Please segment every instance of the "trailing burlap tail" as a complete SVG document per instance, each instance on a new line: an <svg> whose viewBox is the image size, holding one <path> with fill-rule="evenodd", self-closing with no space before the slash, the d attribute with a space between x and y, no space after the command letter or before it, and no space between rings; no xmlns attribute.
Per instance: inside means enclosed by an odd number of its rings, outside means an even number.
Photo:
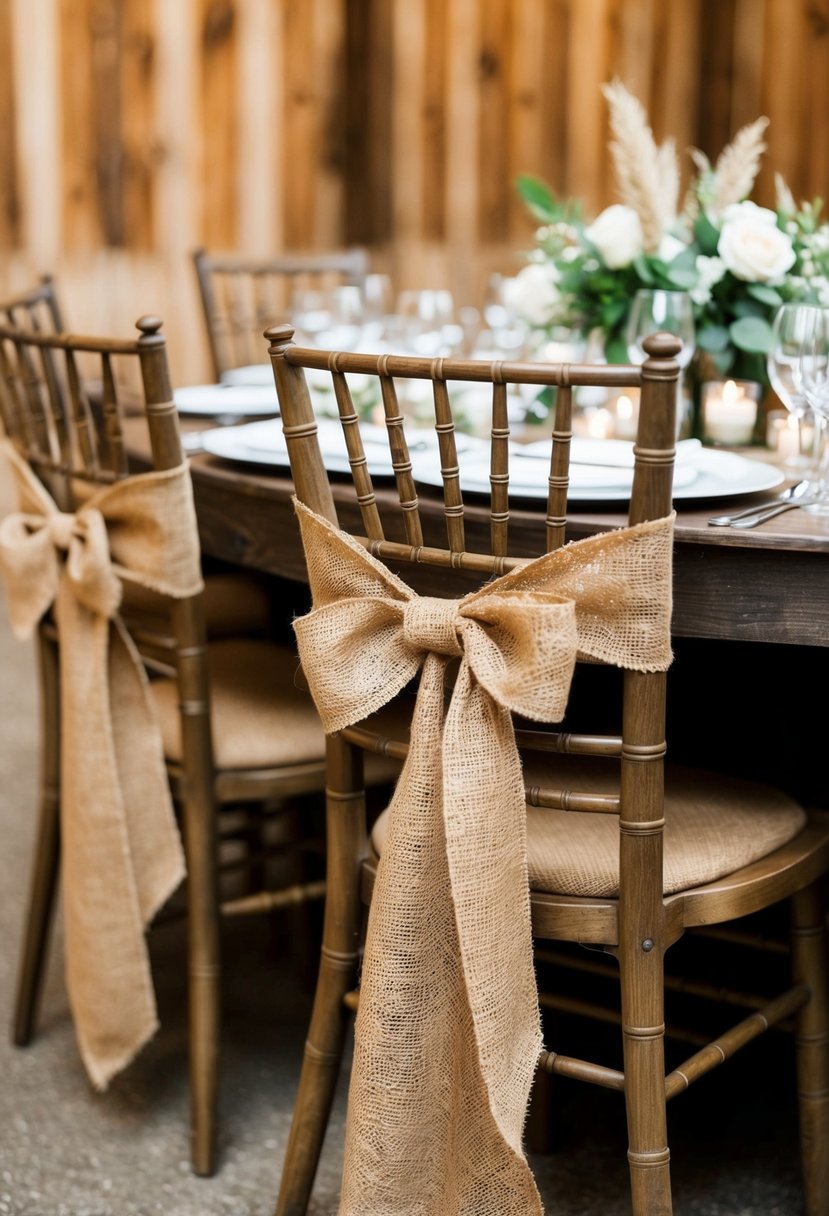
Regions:
<svg viewBox="0 0 829 1216"><path fill-rule="evenodd" d="M419 597L348 535L296 502L315 606L295 626L303 669L327 732L358 722L391 700L422 667L408 757L396 788L369 916L349 1099L341 1216L521 1216L541 1212L540 1198L521 1147L529 1091L542 1041L533 963L526 853L524 787L510 714L553 723L563 716L577 654L640 670L665 670L670 662L672 517L584 540L541 558L458 601ZM459 671L444 721L444 671L451 657L460 657Z"/></svg>
<svg viewBox="0 0 829 1216"><path fill-rule="evenodd" d="M188 467L133 476L95 494L74 514L62 513L8 440L1 449L13 466L21 510L0 522L0 566L5 580L11 623L17 636L27 638L53 603L60 642L61 842L67 985L81 1055L94 1086L104 1090L114 1074L127 1065L158 1027L144 928L184 876L184 862L170 795L161 740L141 660L117 615L123 578L175 597L189 597L201 589L200 554Z"/></svg>

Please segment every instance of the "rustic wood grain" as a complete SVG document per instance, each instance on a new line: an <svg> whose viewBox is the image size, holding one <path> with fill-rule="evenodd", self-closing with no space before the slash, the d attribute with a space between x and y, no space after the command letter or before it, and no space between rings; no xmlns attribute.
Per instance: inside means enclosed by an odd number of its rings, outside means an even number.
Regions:
<svg viewBox="0 0 829 1216"><path fill-rule="evenodd" d="M19 195L15 104L14 51L12 36L10 5L0 6L0 165L7 167L7 171L0 174L0 248L14 248L21 240L20 215L21 201Z"/></svg>
<svg viewBox="0 0 829 1216"><path fill-rule="evenodd" d="M772 205L775 169L784 175L796 198L829 197L829 5L826 0L526 0L309 0L39 0L8 0L0 9L0 261L0 278L7 293L25 289L45 270L59 277L69 317L92 331L152 309L165 317L175 380L195 382L208 374L188 254L197 245L258 255L289 248L328 249L357 243L370 249L373 269L391 271L398 289L445 283L461 303L481 306L489 274L517 270L535 229L514 188L518 173L538 174L560 195L576 195L590 214L617 200L602 84L617 75L643 99L657 140L674 137L686 184L690 171L687 148L696 145L715 158L740 126L762 113L769 117L768 150L753 198Z"/></svg>

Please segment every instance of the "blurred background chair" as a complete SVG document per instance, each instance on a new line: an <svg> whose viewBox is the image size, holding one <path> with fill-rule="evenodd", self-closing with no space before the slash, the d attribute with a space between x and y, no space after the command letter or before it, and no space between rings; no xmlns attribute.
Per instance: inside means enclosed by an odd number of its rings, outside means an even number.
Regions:
<svg viewBox="0 0 829 1216"><path fill-rule="evenodd" d="M213 371L217 382L232 370L262 364L262 334L266 326L292 318L301 291L319 293L339 287L360 288L369 270L368 252L360 246L325 252L289 252L271 257L247 257L230 253L211 252L203 248L194 249L193 258Z"/></svg>
<svg viewBox="0 0 829 1216"><path fill-rule="evenodd" d="M557 1074L625 1093L631 1194L634 1216L672 1213L666 1103L768 1028L795 1018L805 1211L817 1216L829 1207L829 1006L822 883L829 867L829 816L808 813L781 790L717 773L664 765L667 675L663 670L622 670L593 660L577 663L567 714L555 731L514 715L523 762L533 938L587 947L617 959L620 984L620 1032L612 1065L543 1050L537 1062L539 1075ZM642 388L628 520L633 526L671 513L677 341L664 334L647 340L645 366L622 368L460 362L311 351L293 345L290 327L269 330L270 349L293 476L300 502L396 568L404 567L412 587L435 596L461 595L492 576L524 568L528 558L511 547L507 396L513 384L557 385L546 521L538 519L549 553L565 544L573 387L583 383ZM349 1015L359 1007L370 981L363 956L364 918L389 838L388 812L368 823L360 775L363 751L407 756L407 743L379 739L365 726L346 725L329 739L328 863L324 938L315 1000L279 1192L277 1216L298 1216L307 1209L340 1068ZM669 1067L664 1052L664 955L690 929L740 919L785 900L791 903L793 972L789 987L760 1001L735 1026L705 1036L706 1046ZM452 396L464 381L484 382L491 392L490 501L471 513L461 491L467 461L483 466L479 450L468 457L456 441ZM419 498L412 478L406 419L398 406L397 387L408 378L424 381L432 392L442 483L443 503ZM323 365L333 377L357 499L328 480L304 374ZM377 377L388 429L393 489L373 484L364 459L360 421L350 399L347 373ZM374 1003L361 1037L383 1023L397 1027L396 1057L376 1060L375 1091L392 1093L405 1082L398 1064L422 1059L405 1037L424 1010L408 1011L396 989L381 1015ZM408 994L420 993L416 925L407 922ZM561 1000L578 1009L584 974L577 962ZM336 577L321 561L320 603L336 603ZM379 1137L401 1114L397 1110L373 1123ZM704 750L705 722L695 722L695 755ZM330 691L325 669L316 672L322 699ZM395 937L384 905L384 942ZM382 1172L383 1145L372 1144ZM600 695L589 695L596 677L601 677ZM573 695L587 684L587 701ZM441 1110L428 1123L441 1127ZM428 1069L416 1067L417 1085ZM622 626L634 624L631 608Z"/></svg>
<svg viewBox="0 0 829 1216"><path fill-rule="evenodd" d="M254 809L287 816L300 799L325 788L325 740L313 704L296 682L295 647L264 637L255 614L249 632L240 628L230 636L207 638L204 593L178 599L142 587L136 597L125 596L121 614L146 668L162 738L171 791L181 819L187 868L186 892L192 1152L193 1170L204 1175L215 1170L220 1031L220 916L270 910L321 897L321 871L301 861L314 846L306 824L294 824L285 839L300 864L287 867L287 890L245 889L230 897L220 880L219 819ZM140 423L148 429L155 470L174 468L183 464L178 419L174 409L161 321L144 316L138 340L66 335L0 325L0 404L3 427L19 456L64 512L73 514L91 493L130 477L123 402L141 400ZM60 633L51 610L37 628L42 710L40 818L14 1011L14 1041L22 1046L32 1039L60 865L61 745ZM371 777L380 784L393 778L399 766L393 760L379 760ZM246 870L266 879L273 874L263 858L245 858ZM237 625L244 623L247 607L226 587ZM102 385L100 399L91 399L84 386L94 380Z"/></svg>
<svg viewBox="0 0 829 1216"><path fill-rule="evenodd" d="M45 273L35 286L0 302L0 314L4 322L20 328L30 329L34 332L58 332L65 328L54 277Z"/></svg>

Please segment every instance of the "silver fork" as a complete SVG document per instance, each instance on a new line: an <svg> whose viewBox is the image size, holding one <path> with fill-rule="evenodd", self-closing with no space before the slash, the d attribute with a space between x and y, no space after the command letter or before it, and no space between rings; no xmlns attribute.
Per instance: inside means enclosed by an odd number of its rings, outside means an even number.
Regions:
<svg viewBox="0 0 829 1216"><path fill-rule="evenodd" d="M781 492L776 499L761 505L756 504L735 513L711 517L708 521L709 526L719 527L738 526L746 526L743 521L748 519L753 520L747 526L754 526L754 522L762 522L753 518L758 515L765 518L768 511L776 514L791 507L805 505L802 501L809 488L809 483L806 479L801 481Z"/></svg>

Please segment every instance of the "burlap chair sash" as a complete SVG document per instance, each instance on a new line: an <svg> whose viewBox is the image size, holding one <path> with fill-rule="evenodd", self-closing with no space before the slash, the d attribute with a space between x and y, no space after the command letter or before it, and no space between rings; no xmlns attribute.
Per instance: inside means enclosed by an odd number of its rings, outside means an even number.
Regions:
<svg viewBox="0 0 829 1216"><path fill-rule="evenodd" d="M53 604L60 642L61 843L67 987L81 1054L92 1083L103 1090L157 1029L157 1016L144 929L184 876L184 861L170 795L162 746L141 660L117 613L124 579L173 596L187 597L201 590L200 554L188 467L131 476L95 494L74 514L62 513L8 440L1 445L15 476L21 510L0 522L0 566L4 577L12 626L18 637L27 638Z"/></svg>
<svg viewBox="0 0 829 1216"><path fill-rule="evenodd" d="M577 655L640 670L665 670L670 662L672 516L590 538L540 558L457 601L419 597L361 545L297 502L314 608L294 623L302 665L326 732L358 722L391 700L422 667L408 756L390 807L389 826L369 914L349 1097L341 1207L342 1216L390 1214L413 1216L521 1216L541 1212L540 1199L521 1144L531 1082L542 1041L533 963L526 853L525 797L510 713L549 723L562 719ZM445 667L459 657L458 674L444 721Z"/></svg>

